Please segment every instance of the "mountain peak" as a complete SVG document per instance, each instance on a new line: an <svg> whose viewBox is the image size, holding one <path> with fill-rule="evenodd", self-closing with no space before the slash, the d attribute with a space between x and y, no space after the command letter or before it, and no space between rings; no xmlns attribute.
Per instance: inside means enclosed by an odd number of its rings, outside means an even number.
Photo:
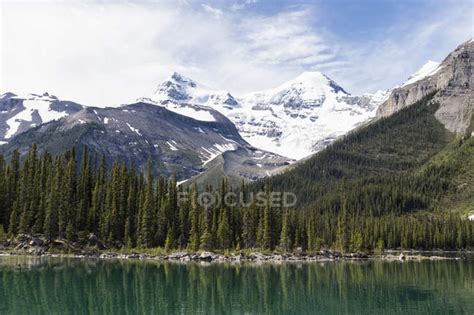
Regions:
<svg viewBox="0 0 474 315"><path fill-rule="evenodd" d="M196 82L193 80L185 76L184 76L177 72L173 72L171 76L170 76L168 80L174 81L179 83L186 84L190 85L194 87L196 86Z"/></svg>
<svg viewBox="0 0 474 315"><path fill-rule="evenodd" d="M218 109L222 107L227 108L233 108L239 106L238 102L228 91L216 90L208 87L176 72L173 72L171 76L159 84L153 95L147 99L160 104L174 103L183 104L191 104L199 106L206 106ZM140 100L146 99L147 98L141 98Z"/></svg>
<svg viewBox="0 0 474 315"><path fill-rule="evenodd" d="M304 86L305 88L313 90L316 89L318 90L325 89L324 87L328 87L336 93L341 92L348 95L346 91L334 81L322 72L318 71L303 71L300 75L293 79L287 82L280 86L280 88L286 88L289 86Z"/></svg>
<svg viewBox="0 0 474 315"><path fill-rule="evenodd" d="M158 86L153 94L152 99L159 102L167 100L172 100L181 102L189 100L190 97L188 92L189 88L196 88L197 84L192 80L174 71L170 76L161 83Z"/></svg>
<svg viewBox="0 0 474 315"><path fill-rule="evenodd" d="M435 61L430 60L424 64L419 70L410 76L407 80L402 86L405 86L411 84L420 80L437 72L438 68L439 70L440 63Z"/></svg>
<svg viewBox="0 0 474 315"><path fill-rule="evenodd" d="M327 76L322 73L318 71L304 71L298 76L293 80L303 81L319 79L321 80L328 79Z"/></svg>

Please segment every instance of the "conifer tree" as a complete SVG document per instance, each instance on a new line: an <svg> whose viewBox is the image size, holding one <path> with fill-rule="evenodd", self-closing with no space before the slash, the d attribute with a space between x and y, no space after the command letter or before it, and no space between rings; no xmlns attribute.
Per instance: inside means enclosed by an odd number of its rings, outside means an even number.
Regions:
<svg viewBox="0 0 474 315"><path fill-rule="evenodd" d="M199 221L200 213L200 209L197 198L197 186L195 182L192 187L190 197L191 201L189 217L190 223L189 249L194 251L198 250L200 241L200 235L199 231L200 231Z"/></svg>
<svg viewBox="0 0 474 315"><path fill-rule="evenodd" d="M217 236L220 248L226 249L230 249L232 245L231 235L232 235L230 228L228 211L226 207L225 207L219 212L221 213L218 225Z"/></svg>
<svg viewBox="0 0 474 315"><path fill-rule="evenodd" d="M153 185L154 181L153 177L151 164L151 160L149 160L148 167L148 177L145 188L144 201L142 205L141 217L140 222L140 227L139 244L143 247L147 248L151 247L155 245L155 219L155 204L154 187Z"/></svg>
<svg viewBox="0 0 474 315"><path fill-rule="evenodd" d="M289 221L290 218L288 209L287 208L284 212L282 226L280 238L280 246L286 253L290 250L291 245Z"/></svg>

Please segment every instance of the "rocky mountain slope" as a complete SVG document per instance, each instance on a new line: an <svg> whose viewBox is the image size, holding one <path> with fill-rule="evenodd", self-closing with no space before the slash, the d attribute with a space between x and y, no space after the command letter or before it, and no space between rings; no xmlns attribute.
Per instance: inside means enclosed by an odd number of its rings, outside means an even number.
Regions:
<svg viewBox="0 0 474 315"><path fill-rule="evenodd" d="M221 175L237 176L249 180L265 177L276 169L288 164L289 160L275 154L256 149L243 140L234 125L225 117L213 109L189 105L185 106L187 116L171 111L161 106L140 102L117 108L100 108L86 107L59 120L55 120L30 129L10 139L8 143L0 147L0 151L8 156L17 148L22 154L31 148L32 143L36 143L41 151L47 150L54 154L61 153L74 147L79 149L86 146L93 152L107 157L110 164L116 159L141 167L145 165L148 157L152 158L154 167L157 173L164 175L176 174L179 181L199 174L207 169L210 162L225 152L226 160L231 158L233 165L231 174L224 171Z"/></svg>
<svg viewBox="0 0 474 315"><path fill-rule="evenodd" d="M379 117L388 116L401 109L419 100L428 94L437 91L432 101L438 102L440 106L435 115L438 120L449 130L458 133L462 133L466 132L471 123L474 112L474 90L473 86L474 82L473 77L474 53L474 40L470 40L462 44L446 57L441 64L431 62L424 66L418 73L413 76L403 85L393 90L388 100L381 105L376 112Z"/></svg>
<svg viewBox="0 0 474 315"><path fill-rule="evenodd" d="M275 88L236 97L225 91L213 90L179 74L175 73L162 83L150 97L141 99L159 105L164 106L170 110L185 113L187 104L194 104L211 107L225 115L235 124L243 138L254 146L292 158L299 159L309 155L319 150L350 130L374 116L377 106L388 97L388 92L380 91L375 94L366 94L362 96L352 96L336 83L320 72L305 72L298 77Z"/></svg>

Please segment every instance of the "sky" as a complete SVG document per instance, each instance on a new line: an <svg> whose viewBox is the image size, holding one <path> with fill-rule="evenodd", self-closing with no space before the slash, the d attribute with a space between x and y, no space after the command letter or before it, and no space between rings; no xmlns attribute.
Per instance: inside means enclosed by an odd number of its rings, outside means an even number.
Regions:
<svg viewBox="0 0 474 315"><path fill-rule="evenodd" d="M402 82L429 60L441 61L458 45L472 38L474 33L474 2L470 0L322 0L318 1L234 0L117 1L0 1L0 94L9 91L19 94L48 92L62 99L73 100L85 105L108 106L129 103L143 96L151 96L157 85L175 71L213 88L228 91L237 96L248 92L274 87L297 76L304 71L321 71L338 83L347 91L355 95L390 88Z"/></svg>

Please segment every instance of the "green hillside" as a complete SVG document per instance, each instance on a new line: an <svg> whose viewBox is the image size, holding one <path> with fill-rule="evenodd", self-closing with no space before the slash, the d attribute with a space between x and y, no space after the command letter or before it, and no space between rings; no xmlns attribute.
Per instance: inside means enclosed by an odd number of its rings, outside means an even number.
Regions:
<svg viewBox="0 0 474 315"><path fill-rule="evenodd" d="M468 136L453 142L438 154L431 159L419 172L421 174L430 167L445 168L449 170L445 178L450 184L448 189L440 193L438 201L435 203L435 207L441 210L447 210L467 214L474 214L474 137Z"/></svg>
<svg viewBox="0 0 474 315"><path fill-rule="evenodd" d="M438 105L431 102L432 94L387 118L380 119L350 134L295 168L272 179L273 189L291 191L297 194L300 206L314 208L324 211L338 211L343 201L349 212L374 215L409 213L419 210L433 210L437 209L467 212L473 210L474 152L474 140L468 135L461 139L447 130L434 116ZM258 188L262 187L263 183L258 183Z"/></svg>

